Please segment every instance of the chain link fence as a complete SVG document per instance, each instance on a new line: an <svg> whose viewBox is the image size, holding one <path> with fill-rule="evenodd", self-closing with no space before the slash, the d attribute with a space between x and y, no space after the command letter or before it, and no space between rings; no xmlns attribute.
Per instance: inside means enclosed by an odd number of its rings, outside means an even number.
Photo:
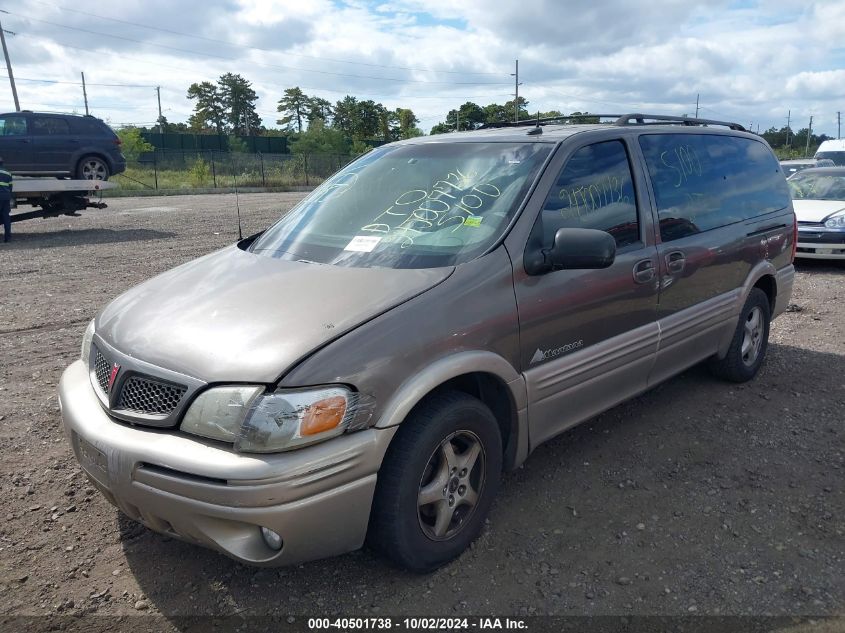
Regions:
<svg viewBox="0 0 845 633"><path fill-rule="evenodd" d="M355 158L347 155L321 154L265 154L235 153L212 151L159 151L141 153L135 160L127 160L126 172L113 176L113 181L120 185L120 191L142 192L163 191L182 191L244 188L285 189L315 186Z"/></svg>

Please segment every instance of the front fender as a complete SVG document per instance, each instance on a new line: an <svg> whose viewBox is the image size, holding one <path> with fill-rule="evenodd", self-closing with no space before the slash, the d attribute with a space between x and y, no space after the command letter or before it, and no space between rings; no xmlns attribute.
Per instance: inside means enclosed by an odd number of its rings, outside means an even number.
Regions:
<svg viewBox="0 0 845 633"><path fill-rule="evenodd" d="M386 428L400 423L420 400L440 385L453 378L470 373L489 373L501 379L508 387L513 402L517 411L525 409L527 396L523 377L503 357L488 351L464 351L437 360L421 371L408 378L395 393L383 410L382 414L375 426L379 428Z"/></svg>

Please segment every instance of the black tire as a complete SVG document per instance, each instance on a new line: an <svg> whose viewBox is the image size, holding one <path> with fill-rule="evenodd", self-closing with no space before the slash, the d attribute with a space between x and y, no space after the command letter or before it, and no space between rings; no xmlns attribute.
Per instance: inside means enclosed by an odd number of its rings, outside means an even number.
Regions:
<svg viewBox="0 0 845 633"><path fill-rule="evenodd" d="M111 174L108 162L100 156L92 155L83 157L78 163L76 170L76 178L81 179L98 180L107 181Z"/></svg>
<svg viewBox="0 0 845 633"><path fill-rule="evenodd" d="M753 288L750 293L744 305L728 352L724 358L712 357L709 363L709 369L716 376L723 379L739 383L748 381L755 377L764 361L767 349L770 324L770 305L767 295L758 288ZM756 313L760 319L759 339L752 338L752 350L756 345L756 352L753 357L745 351L743 347L750 334L746 326L750 324Z"/></svg>
<svg viewBox="0 0 845 633"><path fill-rule="evenodd" d="M368 545L404 568L419 573L432 571L459 556L480 533L499 486L502 467L502 442L498 424L490 409L481 401L462 392L450 391L437 394L422 403L401 425L391 444L379 471L367 540ZM476 443L480 446L469 472L462 476L463 470L441 469L445 461L444 446L448 442L453 451L465 442L466 450L451 454L457 467L469 459ZM421 506L425 489L440 490L440 476L448 472L442 499ZM447 530L440 536L436 535L441 510L450 517ZM478 498L471 507L467 500L474 490ZM453 497L457 503L451 510Z"/></svg>

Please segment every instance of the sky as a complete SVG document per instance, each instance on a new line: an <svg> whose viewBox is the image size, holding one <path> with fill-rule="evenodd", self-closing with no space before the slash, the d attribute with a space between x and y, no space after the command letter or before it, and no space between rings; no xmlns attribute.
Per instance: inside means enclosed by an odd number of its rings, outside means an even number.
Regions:
<svg viewBox="0 0 845 633"><path fill-rule="evenodd" d="M837 111L845 112L845 1L727 0L723 1L655 0L651 2L576 0L385 0L118 0L107 3L80 3L69 0L0 0L0 20L7 33L7 42L22 108L43 111L85 112L80 73L85 72L90 112L113 125L153 125L158 114L155 87L160 85L162 113L171 122L186 121L194 106L185 93L191 82L213 81L226 72L241 73L259 94L257 108L266 126L276 127L276 105L286 88L299 86L308 94L335 102L347 94L415 111L425 132L464 102L501 103L513 98L515 59L519 59L519 94L529 101L528 109L614 113L639 112L694 116L698 96L700 117L735 121L755 130L786 126L788 115L794 130L807 127L812 115L814 132L837 136ZM0 111L15 110L8 80L0 77Z"/></svg>

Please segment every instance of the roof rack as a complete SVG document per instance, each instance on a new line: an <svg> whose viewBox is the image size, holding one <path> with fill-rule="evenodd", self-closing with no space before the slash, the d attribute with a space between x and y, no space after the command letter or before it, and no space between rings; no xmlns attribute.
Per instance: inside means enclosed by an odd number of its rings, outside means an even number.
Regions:
<svg viewBox="0 0 845 633"><path fill-rule="evenodd" d="M618 120L621 115L617 114L600 114L586 113L581 115L575 115L559 116L540 118L529 118L521 120L517 122L511 121L507 121L487 123L477 129L487 129L507 127L533 126L552 123L560 121L574 121L599 118Z"/></svg>
<svg viewBox="0 0 845 633"><path fill-rule="evenodd" d="M578 122L587 119L613 119L613 124L618 126L635 125L649 125L672 124L691 126L697 125L708 126L724 126L737 131L748 131L738 123L690 117L670 116L639 113L623 114L600 114L586 113L579 115L572 115L541 118L529 118L516 122L512 121L488 123L477 129L487 129L509 127L540 126L546 124L570 121Z"/></svg>
<svg viewBox="0 0 845 633"><path fill-rule="evenodd" d="M665 123L685 125L687 126L702 125L706 126L713 125L724 126L737 131L748 131L743 126L737 123L715 120L696 118L636 113L620 115L614 124L619 126L630 125L657 125Z"/></svg>

